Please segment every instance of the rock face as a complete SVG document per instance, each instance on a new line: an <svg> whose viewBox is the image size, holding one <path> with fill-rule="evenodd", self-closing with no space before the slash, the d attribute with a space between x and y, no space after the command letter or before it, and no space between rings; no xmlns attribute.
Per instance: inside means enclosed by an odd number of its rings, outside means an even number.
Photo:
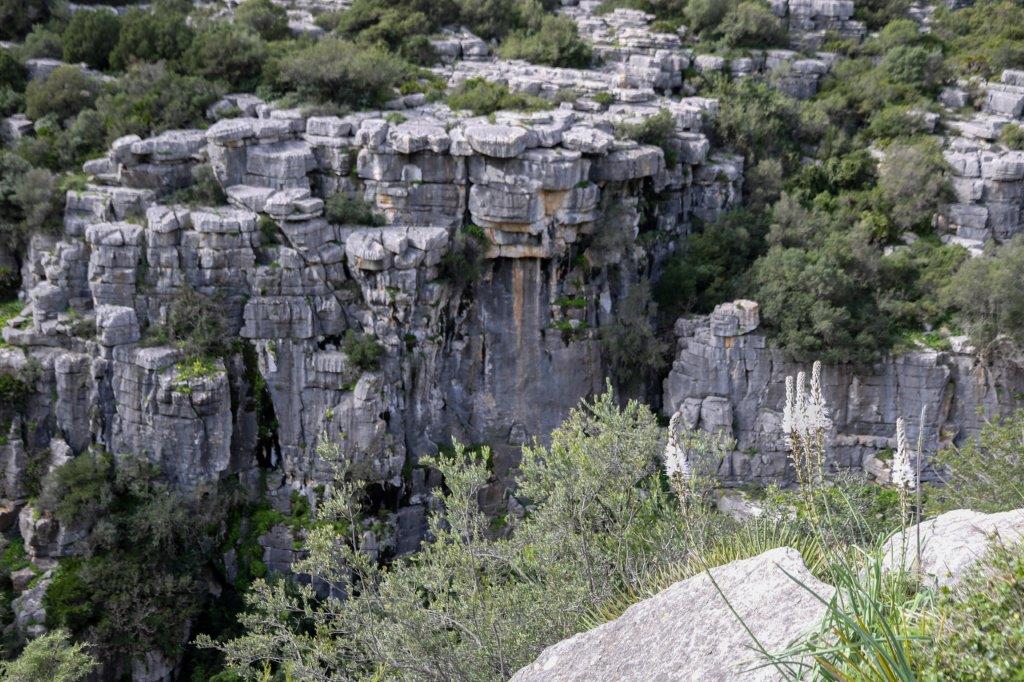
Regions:
<svg viewBox="0 0 1024 682"><path fill-rule="evenodd" d="M984 365L973 354L920 350L889 358L868 367L824 366L822 376L823 391L834 427L828 445L830 462L841 468L861 468L881 450L894 448L895 421L899 416L907 419L909 439L916 443L921 408L927 407L924 440L926 452L933 452L942 445L961 441L980 430L985 418L1010 412L1022 405L1018 388L1024 378L1016 365ZM779 349L770 348L763 333L758 331L759 317L754 302L739 301L721 305L709 316L680 320L676 326L678 348L672 368L664 383L663 411L668 415L680 412L686 424L724 432L737 440L736 450L723 462L720 474L729 479L786 478L788 449L780 426L786 378L811 369L809 365L789 361Z"/></svg>
<svg viewBox="0 0 1024 682"><path fill-rule="evenodd" d="M887 540L883 548L885 567L889 570L904 569L922 576L928 586L941 587L956 585L964 575L995 544L1011 546L1019 543L1024 536L1024 508L1004 512L989 514L967 510L951 511L900 532ZM918 529L920 533L921 547L919 565L917 541Z"/></svg>
<svg viewBox="0 0 1024 682"><path fill-rule="evenodd" d="M148 139L131 136L115 141L106 156L84 164L90 184L67 194L63 235L34 237L22 272L26 307L2 332L10 348L0 351L0 371L31 378L24 409L11 420L13 436L0 449L5 500L22 504L29 456L70 458L93 446L152 460L179 489L198 490L234 473L275 470L292 490L310 492L333 475L314 450L321 433L340 443L347 463L395 504L390 538L375 538L372 544L409 551L423 529L428 477L409 473L419 459L456 439L493 446L498 472L508 471L521 444L548 434L579 400L602 390L607 372L599 346L599 329L613 319L623 298L689 230L694 217L708 221L740 201L743 160L713 151L702 128L718 108L713 99L666 99L652 91L646 100L593 111L586 105L480 118L433 103L405 109L400 120L371 111L343 117L317 116L228 97L245 115L218 121L206 130L169 131ZM193 292L215 302L239 351L198 363L158 334L176 300ZM661 148L616 137L616 128L658 115L666 109L675 125ZM226 193L226 206L175 205L171 193L191 187L206 165ZM73 537L38 522L38 558L72 553ZM353 333L380 346L379 360L364 362L345 351ZM337 195L376 214L375 225L349 224L356 216L332 207Z"/></svg>
<svg viewBox="0 0 1024 682"><path fill-rule="evenodd" d="M807 570L798 552L790 548L777 548L750 559L738 561L710 570L718 589L705 573L677 583L656 595L629 607L620 618L546 648L535 662L516 673L514 682L559 682L599 680L694 680L708 681L776 679L777 675L771 668L749 669L759 664L750 636L730 609L730 604L768 651L778 651L817 626L826 611L824 605L793 579L799 580L827 602L835 589L815 579Z"/></svg>

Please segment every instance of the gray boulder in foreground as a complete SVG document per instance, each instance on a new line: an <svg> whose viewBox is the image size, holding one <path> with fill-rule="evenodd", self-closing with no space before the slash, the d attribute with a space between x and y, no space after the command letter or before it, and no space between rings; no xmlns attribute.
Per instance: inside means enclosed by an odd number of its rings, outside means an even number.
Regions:
<svg viewBox="0 0 1024 682"><path fill-rule="evenodd" d="M773 668L748 669L760 663L752 641L706 573L676 583L656 595L630 607L619 618L546 648L535 662L516 673L512 682L531 682L623 680L664 681L768 680L780 677ZM767 651L779 651L818 625L826 611L824 605L795 581L794 577L827 601L835 589L813 577L796 549L784 547L711 569L715 582Z"/></svg>
<svg viewBox="0 0 1024 682"><path fill-rule="evenodd" d="M920 571L924 576L926 585L934 587L953 586L979 560L994 543L1013 545L1019 543L1024 535L1024 509L989 514L968 510L951 511L920 523L921 553ZM891 571L901 567L900 557L903 553L903 569L915 570L917 562L917 526L911 526L904 532L897 533L887 540L884 549L884 567Z"/></svg>

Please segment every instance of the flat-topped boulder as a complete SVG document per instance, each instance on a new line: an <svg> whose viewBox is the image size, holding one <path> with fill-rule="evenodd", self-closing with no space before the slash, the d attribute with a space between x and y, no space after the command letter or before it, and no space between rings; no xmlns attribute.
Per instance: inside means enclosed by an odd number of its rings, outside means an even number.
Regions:
<svg viewBox="0 0 1024 682"><path fill-rule="evenodd" d="M476 152L483 155L498 158L510 158L520 155L526 150L529 137L528 131L524 128L500 125L471 125L464 129L465 138L471 148Z"/></svg>

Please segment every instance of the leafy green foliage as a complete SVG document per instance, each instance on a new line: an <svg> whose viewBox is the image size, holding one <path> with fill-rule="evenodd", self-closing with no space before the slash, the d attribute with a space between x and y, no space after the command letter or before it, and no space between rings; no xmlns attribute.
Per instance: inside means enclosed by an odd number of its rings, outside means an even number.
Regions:
<svg viewBox="0 0 1024 682"><path fill-rule="evenodd" d="M9 50L0 48L0 88L9 88L16 92L22 92L25 88L27 77L26 71L18 60L12 56Z"/></svg>
<svg viewBox="0 0 1024 682"><path fill-rule="evenodd" d="M71 118L87 107L93 104L99 91L98 83L76 66L62 66L56 69L47 78L30 82L26 90L26 112L31 119L40 119L52 114L60 120Z"/></svg>
<svg viewBox="0 0 1024 682"><path fill-rule="evenodd" d="M985 423L978 435L959 446L951 446L941 450L932 461L940 473L944 485L931 490L928 497L930 513L938 513L954 509L970 509L986 512L1006 511L1020 507L1024 496L1024 433L1024 412L1019 411L1011 415L995 418Z"/></svg>
<svg viewBox="0 0 1024 682"><path fill-rule="evenodd" d="M957 310L959 319L981 351L988 356L993 351L998 339L1004 334L1019 349L1024 342L1024 293L1018 285L1024 275L1024 239L1017 237L1009 242L993 249L982 257L967 260L952 277L944 291L944 299Z"/></svg>
<svg viewBox="0 0 1024 682"><path fill-rule="evenodd" d="M478 116L486 115L503 110L533 111L553 108L553 104L541 98L520 93L513 93L506 86L479 78L471 78L460 84L448 95L447 103L454 110L468 110Z"/></svg>
<svg viewBox="0 0 1024 682"><path fill-rule="evenodd" d="M270 0L245 0L235 10L234 19L236 23L247 27L267 41L281 40L289 36L288 18L286 9Z"/></svg>
<svg viewBox="0 0 1024 682"><path fill-rule="evenodd" d="M269 53L266 45L259 35L230 22L212 22L195 35L186 58L190 73L212 81L226 82L233 90L252 91L259 84L263 67Z"/></svg>
<svg viewBox="0 0 1024 682"><path fill-rule="evenodd" d="M121 21L118 15L105 9L75 12L62 36L64 61L73 63L84 62L93 68L103 70L110 66L110 55L118 42L121 26Z"/></svg>
<svg viewBox="0 0 1024 682"><path fill-rule="evenodd" d="M587 68L592 60L592 49L579 36L575 22L570 17L546 15L542 18L539 29L532 33L518 31L511 34L504 40L499 51L502 57L508 59L520 59L534 63L560 67Z"/></svg>
<svg viewBox="0 0 1024 682"><path fill-rule="evenodd" d="M997 76L1003 69L1024 67L1024 6L1012 0L980 0L969 7L953 11L945 7L938 8L932 22L932 33L948 45L947 61L955 74L962 76L978 75L987 78Z"/></svg>
<svg viewBox="0 0 1024 682"><path fill-rule="evenodd" d="M178 75L162 64L140 64L130 68L107 93L101 95L97 102L97 110L102 117L109 141L131 133L145 137L170 129L196 127L204 121L205 110L223 94L224 89L202 78Z"/></svg>
<svg viewBox="0 0 1024 682"><path fill-rule="evenodd" d="M1024 150L1024 127L1016 124L1009 123L1003 127L1000 133L999 141L1009 149L1014 150Z"/></svg>
<svg viewBox="0 0 1024 682"><path fill-rule="evenodd" d="M966 682L999 681L1011 682L1019 680L1024 666L1024 553L1021 546L995 546L958 586L941 594L925 615L930 637L919 640L919 645L922 677L926 679L954 679Z"/></svg>
<svg viewBox="0 0 1024 682"><path fill-rule="evenodd" d="M374 206L361 198L339 193L330 196L325 203L325 215L328 221L332 223L346 225L357 225L380 226L384 224L383 216L374 211Z"/></svg>
<svg viewBox="0 0 1024 682"><path fill-rule="evenodd" d="M707 225L699 232L690 236L681 243L679 249L666 263L664 271L652 288L653 297L663 318L671 322L682 315L694 312L707 314L718 304L735 298L739 279L760 253L765 228L759 215L740 209L723 215L719 220Z"/></svg>
<svg viewBox="0 0 1024 682"><path fill-rule="evenodd" d="M384 348L371 336L359 333L349 328L343 338L341 348L350 362L363 371L374 371L379 369L381 359L384 354Z"/></svg>
<svg viewBox="0 0 1024 682"><path fill-rule="evenodd" d="M88 677L97 666L97 661L88 651L88 647L80 643L71 643L68 631L58 630L41 635L30 641L18 657L12 661L0 661L0 676L12 682L78 682Z"/></svg>
<svg viewBox="0 0 1024 682"><path fill-rule="evenodd" d="M156 62L160 61L175 62L184 55L192 43L194 32L186 21L189 5L173 0L158 0L152 9L131 9L123 16L119 40L110 55L110 62L113 67L122 70L137 62Z"/></svg>
<svg viewBox="0 0 1024 682"><path fill-rule="evenodd" d="M23 37L33 25L44 22L50 15L50 3L45 0L0 0L0 39L7 40L16 40Z"/></svg>
<svg viewBox="0 0 1024 682"><path fill-rule="evenodd" d="M62 561L44 598L48 627L67 627L105 655L138 655L155 647L172 656L179 651L186 628L204 600L205 559L216 545L211 522L224 514L219 496L184 495L160 481L157 470L147 461L119 456L116 468L110 455L90 450L57 468L44 479L39 505L52 508L63 524L88 530L84 557Z"/></svg>
<svg viewBox="0 0 1024 682"><path fill-rule="evenodd" d="M620 303L612 322L601 328L601 348L613 378L624 384L632 384L647 374L659 372L667 363L668 344L656 333L653 322L656 318L657 307L651 300L650 288L642 282L629 292Z"/></svg>
<svg viewBox="0 0 1024 682"><path fill-rule="evenodd" d="M634 140L641 144L648 144L660 147L664 151L666 167L673 168L678 164L679 154L674 142L676 138L676 122L669 109L662 109L658 114L651 116L636 124L626 124L618 126L616 133L621 137Z"/></svg>
<svg viewBox="0 0 1024 682"><path fill-rule="evenodd" d="M401 59L377 47L362 45L334 37L327 37L276 58L273 70L275 87L284 92L291 92L315 102L331 102L365 108L379 107L395 95L395 89L411 75L412 67Z"/></svg>
<svg viewBox="0 0 1024 682"><path fill-rule="evenodd" d="M576 410L552 436L550 447L526 447L520 469L516 494L528 509L522 519L510 519L510 534L492 539L489 520L479 511L480 494L488 480L487 452L472 453L458 443L449 455L429 462L443 473L446 487L438 492L440 504L429 518L429 541L420 552L382 572L353 549L352 541L328 526L311 534L307 546L312 553L303 568L352 595L344 600L317 601L308 587L295 590L257 580L247 600L248 612L241 617L247 634L222 644L229 664L247 679L257 679L265 661L276 660L298 678L315 678L318 670L329 669L352 679L373 672L418 679L506 679L547 645L577 630L594 602L608 598L658 563L682 556L690 538L703 538L718 527L697 519L685 524L671 498L663 491L654 454L662 448L660 429L648 409L634 402L620 410L610 392ZM304 629L305 613L325 624L325 628ZM438 623L458 623L458 627L438 627ZM359 590L347 589L356 580Z"/></svg>
<svg viewBox="0 0 1024 682"><path fill-rule="evenodd" d="M460 288L480 278L484 268L484 254L490 242L483 230L476 226L470 225L459 231L454 236L448 251L443 257L439 265L440 277Z"/></svg>

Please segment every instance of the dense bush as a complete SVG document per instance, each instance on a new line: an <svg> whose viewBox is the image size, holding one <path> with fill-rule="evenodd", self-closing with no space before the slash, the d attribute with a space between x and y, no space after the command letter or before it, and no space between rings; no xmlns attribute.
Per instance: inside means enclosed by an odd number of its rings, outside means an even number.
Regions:
<svg viewBox="0 0 1024 682"><path fill-rule="evenodd" d="M588 68L592 59L592 51L589 45L579 37L577 26L571 18L563 16L544 16L537 31L532 33L518 31L511 34L502 43L499 52L502 57L508 59L520 59L534 63L559 67Z"/></svg>
<svg viewBox="0 0 1024 682"><path fill-rule="evenodd" d="M118 42L121 26L119 15L104 9L75 12L62 36L64 62L84 62L94 69L107 69L110 64L110 55Z"/></svg>
<svg viewBox="0 0 1024 682"><path fill-rule="evenodd" d="M994 351L999 338L1004 335L1018 348L1024 348L1024 290L1019 285L1024 277L1024 238L1018 236L1002 246L994 247L984 256L967 260L949 281L945 291L945 298L958 312L958 317L982 353L988 355Z"/></svg>
<svg viewBox="0 0 1024 682"><path fill-rule="evenodd" d="M114 468L110 455L88 451L57 468L44 479L42 505L54 505L63 523L88 530L84 557L62 561L43 600L48 628L65 627L92 644L101 655L137 656L155 648L172 657L180 651L188 625L203 601L206 561L215 544L210 533L224 511L216 497L185 496L160 482L158 473L149 462L122 456Z"/></svg>
<svg viewBox="0 0 1024 682"><path fill-rule="evenodd" d="M343 193L339 193L330 196L325 203L325 216L330 223L345 225L358 225L379 226L384 224L384 218L375 211L374 205L358 197L354 197Z"/></svg>
<svg viewBox="0 0 1024 682"><path fill-rule="evenodd" d="M1020 507L1024 491L1022 484L1024 473L1024 412L1019 411L1011 415L994 418L984 424L979 434L959 446L949 446L937 453L932 461L940 475L942 484L931 489L928 494L929 512L937 514L954 509L971 509L984 512L996 512Z"/></svg>
<svg viewBox="0 0 1024 682"><path fill-rule="evenodd" d="M32 81L26 89L26 112L31 119L41 119L51 114L63 121L75 116L81 111L94 103L99 90L99 84L79 68L74 66L60 66L46 78Z"/></svg>
<svg viewBox="0 0 1024 682"><path fill-rule="evenodd" d="M287 12L284 7L276 4L269 0L245 0L235 10L234 19L236 23L247 27L255 32L265 40L272 41L285 39L290 35Z"/></svg>
<svg viewBox="0 0 1024 682"><path fill-rule="evenodd" d="M359 333L354 330L348 329L342 341L341 349L353 365L364 371L374 371L379 369L382 356L384 355L384 348L371 336Z"/></svg>
<svg viewBox="0 0 1024 682"><path fill-rule="evenodd" d="M469 110L476 116L486 115L503 110L515 110L528 111L548 109L553 107L552 103L537 97L520 93L512 93L506 86L480 78L471 78L461 83L448 95L447 103L454 110Z"/></svg>
<svg viewBox="0 0 1024 682"><path fill-rule="evenodd" d="M456 288L460 288L479 279L484 270L484 257L486 249L490 243L486 233L479 227L470 225L457 232L453 237L448 251L442 258L439 264L440 278L454 284Z"/></svg>
<svg viewBox="0 0 1024 682"><path fill-rule="evenodd" d="M928 228L932 218L940 204L950 199L951 192L943 175L946 165L938 145L930 141L913 144L896 143L889 146L880 165L878 184L882 194L889 205L889 216L896 226L904 230Z"/></svg>
<svg viewBox="0 0 1024 682"><path fill-rule="evenodd" d="M68 631L58 630L33 638L17 658L11 661L0 661L0 678L14 682L78 682L88 677L97 666L97 661L88 651L88 647L80 643L71 643Z"/></svg>
<svg viewBox="0 0 1024 682"><path fill-rule="evenodd" d="M651 294L646 282L641 282L630 291L619 304L612 321L601 328L601 350L612 376L623 385L634 386L652 372L656 374L667 365L668 344L656 333L654 322L657 318L657 307L651 300Z"/></svg>
<svg viewBox="0 0 1024 682"><path fill-rule="evenodd" d="M1024 68L1024 6L1013 0L978 0L969 7L953 10L946 7L938 8L932 22L931 33L947 45L947 61L956 75L967 76L977 75L987 78L998 76L1004 68Z"/></svg>
<svg viewBox="0 0 1024 682"><path fill-rule="evenodd" d="M50 15L50 3L46 0L0 0L0 40L16 40L22 38L34 25L44 22Z"/></svg>
<svg viewBox="0 0 1024 682"><path fill-rule="evenodd" d="M259 84L263 66L268 57L268 48L259 35L229 22L212 22L197 33L185 59L190 74L200 76L209 80L224 81L234 90L251 91Z"/></svg>
<svg viewBox="0 0 1024 682"><path fill-rule="evenodd" d="M308 568L354 597L332 603L329 614L308 589L297 595L283 586L257 581L247 601L249 610L242 618L246 636L224 643L228 663L257 675L265 659L282 660L296 678L315 678L319 670L330 669L344 677L359 678L374 670L387 669L393 676L420 679L507 679L546 645L578 630L592 606L612 596L664 561L683 556L689 539L698 542L710 534L711 524L697 519L687 525L661 485L655 453L661 450L661 432L651 411L635 402L620 410L610 392L577 410L552 434L550 447L525 447L516 492L529 511L522 519L509 518L510 535L490 540L490 523L480 510L479 497L489 477L486 462L489 453L472 454L458 444L450 454L430 463L442 471L445 483L429 522L429 541L413 559L399 561L387 571L378 570L351 548L339 549L337 532L328 527L310 537L311 557ZM294 618L307 608L326 617L329 625L304 635ZM458 629L436 627L440 619L461 624ZM341 586L358 580L358 592Z"/></svg>
<svg viewBox="0 0 1024 682"><path fill-rule="evenodd" d="M953 679L964 682L1019 681L1024 664L1024 546L995 544L989 552L956 587L939 595L931 609L926 611L923 619L930 637L918 639L923 679Z"/></svg>
<svg viewBox="0 0 1024 682"><path fill-rule="evenodd" d="M722 36L722 42L732 48L760 48L785 45L786 39L786 31L780 19L774 15L767 3L756 0L744 0L724 16L718 29Z"/></svg>
<svg viewBox="0 0 1024 682"><path fill-rule="evenodd" d="M396 88L412 74L412 68L404 61L377 47L356 44L342 39L327 37L275 60L275 85L283 92L289 92L316 102L333 102L363 108L378 107L396 95Z"/></svg>
<svg viewBox="0 0 1024 682"><path fill-rule="evenodd" d="M679 249L666 263L664 272L653 287L653 297L658 306L658 312L666 322L672 323L681 315L691 313L708 313L718 304L735 298L743 274L761 251L765 228L759 216L742 209L731 212L684 240Z"/></svg>
<svg viewBox="0 0 1024 682"><path fill-rule="evenodd" d="M145 137L170 129L197 127L204 121L205 110L223 94L224 88L199 77L179 75L159 63L135 65L128 70L109 91L99 97L96 108L102 117L108 141L131 133Z"/></svg>
<svg viewBox="0 0 1024 682"><path fill-rule="evenodd" d="M18 60L6 49L0 48L0 88L9 88L17 92L22 92L26 85L27 75L24 68Z"/></svg>
<svg viewBox="0 0 1024 682"><path fill-rule="evenodd" d="M116 69L126 69L135 62L152 62L163 61L174 62L183 56L191 44L194 34L186 20L191 4L176 0L158 0L152 9L131 9L123 17L119 40L110 55L110 62Z"/></svg>
<svg viewBox="0 0 1024 682"><path fill-rule="evenodd" d="M434 62L436 55L427 37L439 26L421 10L418 3L403 2L386 4L376 0L356 0L350 8L340 14L334 32L351 40L381 47L396 53L411 62L425 65Z"/></svg>

